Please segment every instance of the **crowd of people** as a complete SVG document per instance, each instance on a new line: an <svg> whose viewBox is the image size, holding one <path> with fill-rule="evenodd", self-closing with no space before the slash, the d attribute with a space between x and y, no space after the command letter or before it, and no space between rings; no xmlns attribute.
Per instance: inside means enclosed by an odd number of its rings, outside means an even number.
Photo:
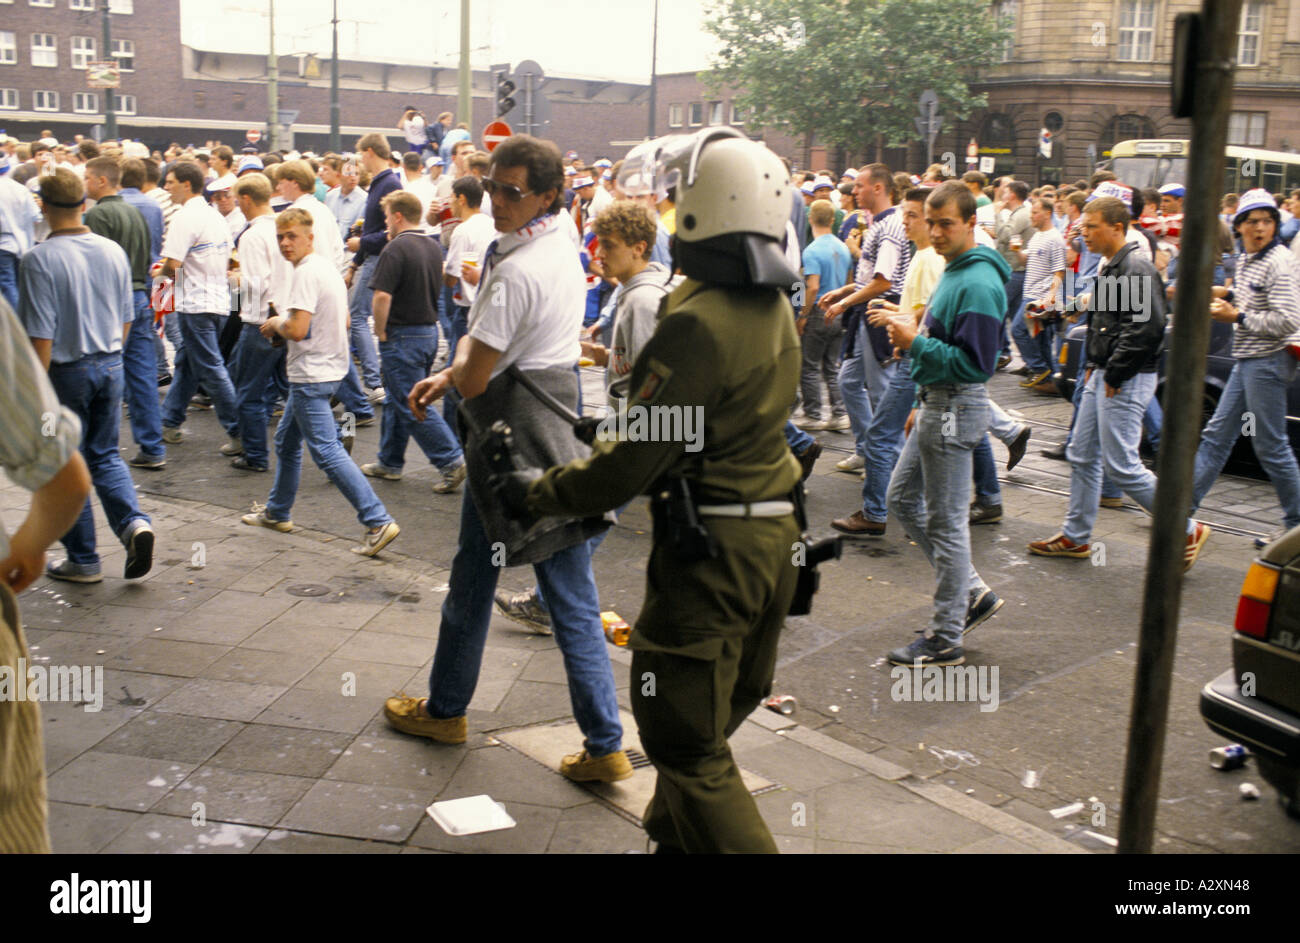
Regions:
<svg viewBox="0 0 1300 943"><path fill-rule="evenodd" d="M266 500L241 518L245 524L290 532L304 449L352 507L363 530L354 552L376 556L402 531L366 479L401 480L411 438L437 472L433 493L454 494L468 481L428 697L390 697L383 710L394 728L445 743L463 743L492 608L558 642L584 747L560 763L569 779L612 782L630 776L591 562L609 523L600 516L647 492L684 453L681 441L590 452L511 378L523 372L555 399L578 407L577 363L605 368L608 411L664 402L703 404L709 387L681 366L713 353L718 378L743 367L716 345L717 324L660 331L665 308L687 310L715 283L740 291L762 253L737 270L696 210L677 216L684 183L634 187L622 161L583 159L522 135L484 154L448 113L431 122L409 107L398 124L409 150L398 154L384 134L365 134L348 154L260 153L217 145L152 153L136 142L5 142L0 175L0 288L5 326L30 344L4 347L14 415L56 417L44 434L12 418L0 456L13 479L43 495L57 481L68 486L56 512L47 500L9 544L4 580L19 591L42 572L31 563L57 537L67 552L43 571L59 581L101 582L89 485L126 551L125 580L150 572L155 536L131 480L185 456L187 420L212 411L233 470L273 475ZM990 435L1006 445L1008 470L1026 454L1031 428L988 398L987 380L1017 362L1024 389L1057 395L1051 371L1069 325L1088 323L1068 443L1045 454L1071 463L1070 501L1060 532L1027 545L1033 554L1087 559L1097 512L1127 496L1151 512L1156 481L1139 456L1142 433L1156 447L1162 418L1155 377L1177 279L1184 185L1135 190L1105 171L1055 188L972 172L951 180L940 165L913 176L877 162L843 172L792 172L786 163L771 271L790 272L779 301L751 304L783 344L762 384L734 417L737 431L757 414L783 428L785 447L772 454L765 438L738 445L701 478L696 509L725 535L729 517L772 517L771 546L789 545L791 483L810 475L823 447L811 433L846 433L854 449L834 470L862 477L861 504L829 526L852 540L883 537L891 514L936 571L930 623L887 655L894 665L955 665L964 662L963 637L1005 604L971 564L971 526L997 523L1004 512ZM1233 326L1235 367L1199 447L1183 560L1191 568L1211 531L1192 516L1225 464L1246 411L1254 416L1252 445L1277 490L1286 527L1300 525L1300 472L1286 434L1286 394L1300 358L1300 190L1283 202L1257 189L1225 201L1211 318ZM727 779L726 794L746 809L724 761L725 734L687 729L689 710L662 696L634 702L643 740L661 775L646 827L667 851L739 847L768 850L749 812L719 811L708 777ZM702 655L698 641L653 637L657 611L648 597L637 657L679 666ZM493 464L493 418L508 417L530 476L503 475ZM496 537L504 534L509 565L533 564L537 585L520 595L497 591ZM770 687L772 662L749 678L732 671L740 719ZM657 548L652 568L665 583L693 579L689 552L667 561ZM380 422L375 461L353 461L354 429ZM729 403L709 399L709 433L722 437ZM124 404L136 452L125 460L118 446ZM527 514L561 516L565 524L541 529L518 522ZM705 580L698 585L724 597L737 587ZM726 194L727 177L694 189Z"/></svg>

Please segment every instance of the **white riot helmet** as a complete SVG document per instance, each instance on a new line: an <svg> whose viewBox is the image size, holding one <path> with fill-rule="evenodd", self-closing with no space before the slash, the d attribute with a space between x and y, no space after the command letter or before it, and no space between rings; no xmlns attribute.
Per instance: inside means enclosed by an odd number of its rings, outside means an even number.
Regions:
<svg viewBox="0 0 1300 943"><path fill-rule="evenodd" d="M675 261L688 276L707 282L741 286L767 286L788 289L801 279L787 264L782 246L793 201L784 163L765 145L748 139L732 128L711 128L693 135L675 135L642 144L628 155L620 172L619 186L632 196L653 193L661 202L674 187L677 225L673 252Z"/></svg>

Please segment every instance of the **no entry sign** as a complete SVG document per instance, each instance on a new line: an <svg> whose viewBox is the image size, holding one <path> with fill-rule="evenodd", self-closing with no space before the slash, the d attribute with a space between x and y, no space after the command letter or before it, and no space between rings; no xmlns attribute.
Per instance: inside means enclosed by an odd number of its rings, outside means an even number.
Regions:
<svg viewBox="0 0 1300 943"><path fill-rule="evenodd" d="M483 140L485 148L489 152L493 151L498 144L512 135L511 127L503 121L495 121L486 126L483 133Z"/></svg>

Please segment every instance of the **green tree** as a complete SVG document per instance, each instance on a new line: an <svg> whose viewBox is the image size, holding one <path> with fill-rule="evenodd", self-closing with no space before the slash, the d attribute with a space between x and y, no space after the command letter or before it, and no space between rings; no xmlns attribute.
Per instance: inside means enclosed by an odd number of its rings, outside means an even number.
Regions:
<svg viewBox="0 0 1300 943"><path fill-rule="evenodd" d="M984 69L997 62L1008 31L995 20L989 0L713 0L705 26L721 42L713 70L700 76L715 91L725 85L736 89L735 104L748 110L752 127L783 127L802 136L814 134L824 143L863 152L879 144L899 147L919 137L914 124L920 95L928 87L936 91L945 128L987 103L986 96L972 93L970 86Z"/></svg>

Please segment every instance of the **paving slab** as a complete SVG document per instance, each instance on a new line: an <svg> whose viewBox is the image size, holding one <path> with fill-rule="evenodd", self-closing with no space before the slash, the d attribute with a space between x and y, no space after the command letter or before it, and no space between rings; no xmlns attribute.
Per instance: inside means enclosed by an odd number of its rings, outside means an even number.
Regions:
<svg viewBox="0 0 1300 943"><path fill-rule="evenodd" d="M267 829L230 823L211 822L203 826L195 826L191 818L157 814L150 814L141 817L102 849L109 854L189 854L200 853L223 854L249 854L267 834Z"/></svg>
<svg viewBox="0 0 1300 943"><path fill-rule="evenodd" d="M398 787L330 781L317 781L297 803L284 815L279 824L282 828L370 840L405 841L415 829L430 798L416 791Z"/></svg>

